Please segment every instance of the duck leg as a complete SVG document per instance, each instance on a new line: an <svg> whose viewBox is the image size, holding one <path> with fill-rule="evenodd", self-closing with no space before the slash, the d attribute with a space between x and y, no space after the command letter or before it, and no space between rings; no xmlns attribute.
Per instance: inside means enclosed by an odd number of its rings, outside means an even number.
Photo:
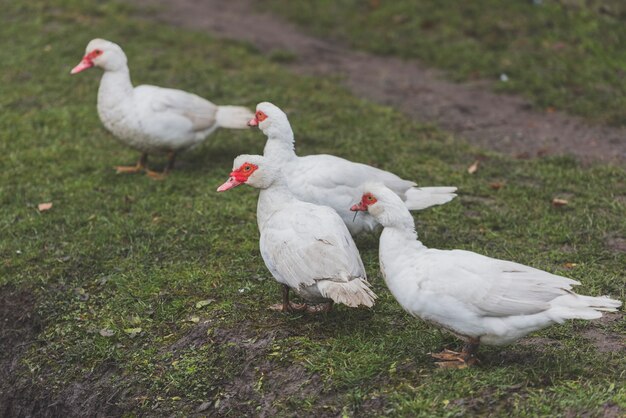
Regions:
<svg viewBox="0 0 626 418"><path fill-rule="evenodd" d="M134 173L139 172L145 170L146 165L148 157L148 153L142 153L139 160L135 166L115 166L116 174L125 173Z"/></svg>
<svg viewBox="0 0 626 418"><path fill-rule="evenodd" d="M161 180L165 179L171 170L173 169L176 157L176 153L173 151L168 152L168 161L162 173L160 173L150 170L146 169L146 174L150 177L156 180Z"/></svg>
<svg viewBox="0 0 626 418"><path fill-rule="evenodd" d="M432 357L441 361L435 363L438 367L445 368L465 368L477 364L479 361L476 356L479 346L479 340L471 337L464 346L461 352L457 352L445 349L439 353L431 354Z"/></svg>
<svg viewBox="0 0 626 418"><path fill-rule="evenodd" d="M282 303L271 305L268 309L281 312L303 312L309 314L327 313L331 311L333 306L333 300L327 303L315 304L308 304L304 303L300 304L294 303L289 300L289 294L290 288L283 284L282 293Z"/></svg>
<svg viewBox="0 0 626 418"><path fill-rule="evenodd" d="M307 305L303 304L296 304L289 301L289 292L290 288L286 285L283 285L282 292L282 304L275 304L270 306L269 309L281 312L301 312L307 310Z"/></svg>

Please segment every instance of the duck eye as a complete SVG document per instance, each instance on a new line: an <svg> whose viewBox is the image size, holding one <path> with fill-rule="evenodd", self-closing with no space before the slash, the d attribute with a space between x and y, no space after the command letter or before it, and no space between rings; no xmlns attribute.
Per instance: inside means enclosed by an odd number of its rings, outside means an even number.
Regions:
<svg viewBox="0 0 626 418"><path fill-rule="evenodd" d="M247 166L244 166L244 171L250 171L251 167L249 165L245 165Z"/></svg>
<svg viewBox="0 0 626 418"><path fill-rule="evenodd" d="M98 49L97 48L94 52L96 56L98 56L102 54L103 52L102 50Z"/></svg>

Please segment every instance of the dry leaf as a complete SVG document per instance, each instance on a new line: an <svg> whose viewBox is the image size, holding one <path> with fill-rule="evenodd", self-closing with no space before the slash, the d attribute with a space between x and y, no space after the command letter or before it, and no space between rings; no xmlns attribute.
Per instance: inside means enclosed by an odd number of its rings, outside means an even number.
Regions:
<svg viewBox="0 0 626 418"><path fill-rule="evenodd" d="M502 188L504 186L504 182L494 182L490 183L490 188L494 190L498 190Z"/></svg>
<svg viewBox="0 0 626 418"><path fill-rule="evenodd" d="M104 337L110 337L114 335L115 333L116 332L110 329L104 328L99 330L99 334Z"/></svg>
<svg viewBox="0 0 626 418"><path fill-rule="evenodd" d="M47 211L47 210L51 209L53 204L50 202L46 202L48 203L42 203L38 204L38 210L41 212Z"/></svg>
<svg viewBox="0 0 626 418"><path fill-rule="evenodd" d="M470 175L471 174L475 173L478 169L480 162L481 161L477 160L475 162L468 167L467 171Z"/></svg>
<svg viewBox="0 0 626 418"><path fill-rule="evenodd" d="M552 203L553 206L555 207L559 207L567 205L569 203L568 200L564 199L557 198L553 198Z"/></svg>
<svg viewBox="0 0 626 418"><path fill-rule="evenodd" d="M140 327L136 327L138 328L130 328L124 329L124 332L128 334L130 337L134 337L141 333L142 332L142 328Z"/></svg>
<svg viewBox="0 0 626 418"><path fill-rule="evenodd" d="M567 262L563 264L564 268L568 269L572 269L577 266L577 263Z"/></svg>
<svg viewBox="0 0 626 418"><path fill-rule="evenodd" d="M195 306L198 309L202 308L210 304L216 300L214 299L205 299L207 300L203 300L196 303Z"/></svg>
<svg viewBox="0 0 626 418"><path fill-rule="evenodd" d="M190 322L197 323L201 320L200 319L199 317L194 315L195 316L191 316L189 319Z"/></svg>

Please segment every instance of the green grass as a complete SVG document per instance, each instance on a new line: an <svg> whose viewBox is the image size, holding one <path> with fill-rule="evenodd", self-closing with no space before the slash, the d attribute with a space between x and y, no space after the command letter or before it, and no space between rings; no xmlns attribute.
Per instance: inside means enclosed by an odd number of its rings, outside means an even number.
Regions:
<svg viewBox="0 0 626 418"><path fill-rule="evenodd" d="M188 89L217 102L250 105L269 99L288 111L296 132L298 151L303 154L327 152L387 168L424 185L457 185L461 196L449 205L420 213L415 220L424 243L436 248L463 248L524 263L583 281L580 292L625 299L624 253L611 249L611 240L625 237L626 172L618 167L582 167L566 157L523 161L477 150L432 128L412 123L396 111L354 98L333 80L300 77L287 72L244 45L214 40L204 34L166 27L133 18L133 11L112 2L86 7L81 1L2 2L0 39L14 39L1 49L0 150L4 161L0 177L0 292L19 290L35 295L33 314L38 320L36 340L20 359L15 388L36 399L66 398L68 388L85 385L88 396L98 396L101 409L116 405L128 414L190 415L202 402L213 401L208 412L234 416L253 415L270 406L279 417L305 412L314 415L452 416L473 413L512 413L519 416L601 414L605 408L626 408L623 354L598 351L584 333L592 328L623 336L624 320L593 326L585 322L570 322L536 334L555 343L544 347L520 344L504 348L483 348L481 367L453 372L436 370L426 353L457 344L455 339L404 313L385 288L378 271L376 236L357 240L379 302L372 311L338 308L334 313L314 318L275 314L265 308L279 299L279 288L264 266L258 251L255 215L256 191L245 187L220 195L214 189L225 180L236 154L261 152L265 138L257 131L220 131L195 152L182 156L176 170L164 183L140 175L115 175L111 166L134 162L138 154L117 144L102 127L94 110L99 70L69 76L69 71L81 58L87 41L97 36L120 42L127 52L134 81ZM484 160L478 172L470 176L465 169L480 154ZM570 205L556 209L549 204L554 197L568 198ZM37 203L53 202L52 210L39 213ZM506 184L498 191L489 186L495 180Z"/></svg>
<svg viewBox="0 0 626 418"><path fill-rule="evenodd" d="M453 80L492 79L498 91L521 93L541 109L554 108L581 115L595 122L626 126L626 49L626 8L621 0L599 1L544 1L538 5L529 0L523 1L480 0L463 2L454 0L430 1L398 0L394 1L324 0L313 2L302 0L267 0L258 6L280 14L321 36L342 40L353 46L380 54L396 55L407 58L418 58L428 64L445 69ZM508 82L499 81L501 74L507 74Z"/></svg>

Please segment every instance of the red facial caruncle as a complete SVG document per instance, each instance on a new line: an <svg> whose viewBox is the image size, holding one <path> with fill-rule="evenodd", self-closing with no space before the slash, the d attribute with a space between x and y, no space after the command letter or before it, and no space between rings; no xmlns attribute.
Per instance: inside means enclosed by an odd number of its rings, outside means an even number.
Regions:
<svg viewBox="0 0 626 418"><path fill-rule="evenodd" d="M70 73L75 74L85 70L94 66L93 60L104 53L101 49L95 49L90 52L84 56L80 63L73 68Z"/></svg>
<svg viewBox="0 0 626 418"><path fill-rule="evenodd" d="M353 211L367 211L368 207L369 206L376 203L377 202L377 198L370 193L364 193L360 202L352 206L350 210Z"/></svg>
<svg viewBox="0 0 626 418"><path fill-rule="evenodd" d="M236 169L231 172L228 180L217 189L218 192L222 192L230 189L240 185L247 182L250 176L258 169L257 165L246 162Z"/></svg>
<svg viewBox="0 0 626 418"><path fill-rule="evenodd" d="M262 111L258 111L255 113L255 117L248 122L248 126L253 127L254 127L258 126L260 122L262 122L267 119L267 115L263 112Z"/></svg>

